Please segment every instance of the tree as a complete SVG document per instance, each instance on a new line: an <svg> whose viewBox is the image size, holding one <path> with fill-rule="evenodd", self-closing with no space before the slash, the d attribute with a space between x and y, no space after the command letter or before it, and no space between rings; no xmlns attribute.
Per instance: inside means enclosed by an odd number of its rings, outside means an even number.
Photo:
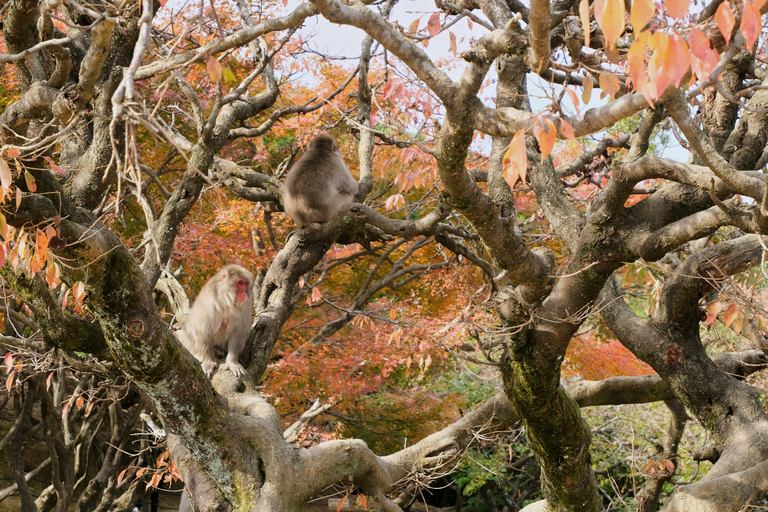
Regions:
<svg viewBox="0 0 768 512"><path fill-rule="evenodd" d="M477 430L505 428L521 420L542 470L542 490L549 510L594 511L603 507L589 453L591 436L579 406L667 401L674 421L638 507L654 511L680 460L676 448L689 412L709 431L711 470L696 483L678 487L663 507L670 511L735 511L767 494L768 422L757 391L743 378L768 364L763 351L751 350L715 354L702 344L702 330L719 319L755 348L764 349L765 318L758 294L745 295L737 277L763 264L768 219L766 95L762 15L768 8L764 1L709 2L697 12L685 1L515 1L437 2L429 14L406 13L395 0L369 3L313 0L293 8L244 2L178 7L160 2L10 0L2 7L4 112L0 116L2 274L9 293L5 300L6 392L2 402L13 405L16 419L0 446L13 442L15 486L26 510L64 510L73 495L83 511L96 499L102 510L127 510L149 481L156 486L165 471L182 476L198 510L300 511L306 499L329 485L349 480L388 511L402 510L389 496L403 480L443 469L473 442ZM279 413L258 391L279 342L306 302L324 304L318 285L332 271L352 290L335 312L319 315L322 325L302 340L303 351L321 347L332 335L342 345L356 318L373 323L409 315L467 324L460 300L430 315L388 297L441 272L466 273L471 264L480 287L472 311L490 329L465 336L496 363L504 392L413 445L380 457L361 440L336 438L302 448L286 441ZM185 311L173 272L191 242L183 233L185 222L215 222L208 198L225 190L262 215L252 232L256 253L233 249L220 259L260 265L255 318L248 340L248 377L241 383L225 370L209 381L173 334L164 313ZM345 158L360 177L362 203L348 205L319 231L300 231L286 239L281 217L281 178L300 146L319 130L330 130L345 143ZM586 322L598 323L656 374L589 381L562 380L565 352ZM344 69L310 48L298 28L313 16L365 33L356 70ZM119 448L143 411L164 427L174 465L149 450L127 468ZM22 449L37 429L44 432L53 484L34 501ZM660 287L644 311L623 295L631 264L651 268ZM658 129L671 129L692 156L689 163L648 152ZM530 76L550 84L550 105L532 113ZM444 334L438 321L419 332L387 331L390 341L407 335L439 340ZM111 439L108 450L88 450L107 420ZM334 243L362 249L322 262ZM433 60L424 49L446 44L456 61L447 56ZM612 100L586 109L589 99L595 86ZM315 86L290 82L301 69L315 74ZM534 198L539 210L525 218L517 209ZM494 101L480 97L495 72ZM577 141L554 155L555 139ZM432 354L421 353L420 368L429 368ZM326 405L317 404L301 421L307 421ZM548 236L531 245L526 235Z"/></svg>

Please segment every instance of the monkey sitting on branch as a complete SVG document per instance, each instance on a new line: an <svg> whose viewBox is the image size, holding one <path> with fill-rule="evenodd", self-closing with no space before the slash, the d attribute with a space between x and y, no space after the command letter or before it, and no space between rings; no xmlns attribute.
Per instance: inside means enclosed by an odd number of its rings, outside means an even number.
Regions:
<svg viewBox="0 0 768 512"><path fill-rule="evenodd" d="M285 212L301 228L319 229L335 215L342 206L353 201L358 191L359 185L345 165L336 141L328 135L322 134L311 140L305 152L289 171L285 181L283 200Z"/></svg>
<svg viewBox="0 0 768 512"><path fill-rule="evenodd" d="M215 349L226 349L226 367L240 378L246 371L239 361L239 357L244 350L250 326L253 306L253 275L241 266L231 264L224 267L206 282L189 311L180 334L180 339L185 347L200 361L205 374L210 380L217 366Z"/></svg>

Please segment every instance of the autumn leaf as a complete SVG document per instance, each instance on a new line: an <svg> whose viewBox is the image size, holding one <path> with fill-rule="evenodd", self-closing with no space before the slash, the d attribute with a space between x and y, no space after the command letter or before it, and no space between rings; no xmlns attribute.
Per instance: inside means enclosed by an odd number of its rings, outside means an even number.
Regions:
<svg viewBox="0 0 768 512"><path fill-rule="evenodd" d="M745 1L743 9L740 29L746 41L747 48L750 53L753 53L755 44L759 35L761 28L760 24L761 16L757 7L749 1Z"/></svg>
<svg viewBox="0 0 768 512"><path fill-rule="evenodd" d="M590 75L586 75L582 81L582 85L583 91L582 96L582 100L585 105L589 103L591 99L591 96L594 85L594 82Z"/></svg>
<svg viewBox="0 0 768 512"><path fill-rule="evenodd" d="M728 2L722 2L718 8L715 16L718 28L728 44L730 41L733 30L735 26L735 18L731 10Z"/></svg>
<svg viewBox="0 0 768 512"><path fill-rule="evenodd" d="M78 302L81 302L85 294L84 284L81 280L75 283L72 289L74 299Z"/></svg>
<svg viewBox="0 0 768 512"><path fill-rule="evenodd" d="M595 19L605 35L607 47L613 48L616 42L623 32L624 28L624 4L622 0L595 0L594 7L595 11Z"/></svg>
<svg viewBox="0 0 768 512"><path fill-rule="evenodd" d="M322 296L321 292L320 292L319 288L315 287L313 287L311 296L312 302L317 302L321 300Z"/></svg>
<svg viewBox="0 0 768 512"><path fill-rule="evenodd" d="M3 191L2 195L5 196L5 192L9 189L12 183L12 176L10 168L6 161L0 157L0 186L2 187Z"/></svg>
<svg viewBox="0 0 768 512"><path fill-rule="evenodd" d="M389 312L389 318L394 321L395 320L397 319L397 312L395 308L391 308Z"/></svg>
<svg viewBox="0 0 768 512"><path fill-rule="evenodd" d="M726 310L723 314L723 320L726 326L730 327L735 320L739 314L740 306L736 304L730 304Z"/></svg>
<svg viewBox="0 0 768 512"><path fill-rule="evenodd" d="M584 45L589 48L590 45L590 27L589 4L589 0L580 0L579 9L579 14L584 34Z"/></svg>
<svg viewBox="0 0 768 512"><path fill-rule="evenodd" d="M616 95L620 90L621 84L618 78L612 73L604 71L599 74L599 87L609 95L613 99L615 99Z"/></svg>
<svg viewBox="0 0 768 512"><path fill-rule="evenodd" d="M61 174L65 174L63 169L58 165L55 162L51 157L46 156L42 157L47 161L53 170L60 173Z"/></svg>
<svg viewBox="0 0 768 512"><path fill-rule="evenodd" d="M13 381L15 377L15 371L11 372L6 380L6 390L7 390L9 394L13 384Z"/></svg>
<svg viewBox="0 0 768 512"><path fill-rule="evenodd" d="M670 69L672 82L678 88L682 80L687 73L691 65L690 50L686 42L679 34L674 33L669 35L669 43L667 49L667 55L664 61L664 66ZM660 95L664 91L659 91Z"/></svg>
<svg viewBox="0 0 768 512"><path fill-rule="evenodd" d="M645 55L646 51L644 39L642 38L633 43L628 51L627 58L632 79L636 89L647 79L647 75L645 63Z"/></svg>
<svg viewBox="0 0 768 512"><path fill-rule="evenodd" d="M25 180L27 187L30 192L36 192L36 183L35 179L32 174L28 171L25 171Z"/></svg>
<svg viewBox="0 0 768 512"><path fill-rule="evenodd" d="M60 278L60 268L56 262L53 262L48 265L46 272L46 281L49 287L53 289L58 287L61 283Z"/></svg>
<svg viewBox="0 0 768 512"><path fill-rule="evenodd" d="M6 373L10 372L13 365L14 360L13 356L11 352L7 352L4 357L4 364L6 367Z"/></svg>
<svg viewBox="0 0 768 512"><path fill-rule="evenodd" d="M54 376L54 372L51 372L48 376L46 380L46 389L47 391L51 389L50 388L53 376Z"/></svg>
<svg viewBox="0 0 768 512"><path fill-rule="evenodd" d="M540 121L534 128L534 135L539 143L542 154L542 162L551 153L557 138L556 128L550 119L545 119L543 125Z"/></svg>
<svg viewBox="0 0 768 512"><path fill-rule="evenodd" d="M644 28L653 17L655 13L655 6L652 0L633 0L630 15L630 21L634 31L637 35Z"/></svg>
<svg viewBox="0 0 768 512"><path fill-rule="evenodd" d="M208 73L211 79L215 83L221 82L222 74L222 67L218 60L213 57L206 57L206 65Z"/></svg>
<svg viewBox="0 0 768 512"><path fill-rule="evenodd" d="M228 68L224 67L222 70L224 80L229 83L237 81L236 77L232 71Z"/></svg>
<svg viewBox="0 0 768 512"><path fill-rule="evenodd" d="M391 211L393 209L398 205L405 206L405 200L403 195L398 193L391 196L385 201L385 207L387 211Z"/></svg>
<svg viewBox="0 0 768 512"><path fill-rule="evenodd" d="M566 86L565 91L568 95L576 110L577 114L578 114L580 110L579 107L579 102L577 94L571 89L567 87Z"/></svg>
<svg viewBox="0 0 768 512"><path fill-rule="evenodd" d="M519 178L525 184L527 169L527 154L526 150L524 130L520 129L513 137L502 161L502 167L503 177L511 189L513 189Z"/></svg>
<svg viewBox="0 0 768 512"><path fill-rule="evenodd" d="M339 502L337 505L336 510L337 512L341 512L340 511L347 499L347 496L344 496Z"/></svg>
<svg viewBox="0 0 768 512"><path fill-rule="evenodd" d="M665 0L665 4L668 14L673 17L679 19L683 18L687 14L690 4L690 0Z"/></svg>
<svg viewBox="0 0 768 512"><path fill-rule="evenodd" d="M449 31L450 49L450 50L453 54L455 58L457 54L457 48L456 37L454 33Z"/></svg>
<svg viewBox="0 0 768 512"><path fill-rule="evenodd" d="M565 137L574 141L576 138L575 134L569 122L561 118L560 121L560 130Z"/></svg>
<svg viewBox="0 0 768 512"><path fill-rule="evenodd" d="M702 32L696 28L692 28L689 36L688 43L690 47L692 57L692 66L694 71L701 80L706 80L712 73L717 66L719 58L717 51L711 48L709 38Z"/></svg>
<svg viewBox="0 0 768 512"><path fill-rule="evenodd" d="M417 33L418 32L420 19L416 18L410 25L409 28L409 32L413 34Z"/></svg>
<svg viewBox="0 0 768 512"><path fill-rule="evenodd" d="M709 305L707 309L707 314L705 323L709 326L714 323L718 315L722 309L722 302L716 301Z"/></svg>
<svg viewBox="0 0 768 512"><path fill-rule="evenodd" d="M433 37L439 33L441 29L440 18L440 14L436 12L431 15L428 21L427 29L430 37Z"/></svg>

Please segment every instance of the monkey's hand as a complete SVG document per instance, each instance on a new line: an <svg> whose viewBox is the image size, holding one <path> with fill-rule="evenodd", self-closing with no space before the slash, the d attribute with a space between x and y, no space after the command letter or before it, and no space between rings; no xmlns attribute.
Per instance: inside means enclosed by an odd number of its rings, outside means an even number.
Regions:
<svg viewBox="0 0 768 512"><path fill-rule="evenodd" d="M236 377L241 378L245 373L245 369L239 362L227 361L227 366L229 370L233 372Z"/></svg>
<svg viewBox="0 0 768 512"><path fill-rule="evenodd" d="M211 379L216 368L218 364L214 361L209 359L201 362L201 365L204 372L208 379Z"/></svg>

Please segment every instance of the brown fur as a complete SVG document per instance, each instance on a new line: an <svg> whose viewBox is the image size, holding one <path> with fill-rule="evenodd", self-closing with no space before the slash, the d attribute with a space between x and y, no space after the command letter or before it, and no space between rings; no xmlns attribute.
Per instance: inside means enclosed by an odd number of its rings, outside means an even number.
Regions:
<svg viewBox="0 0 768 512"><path fill-rule="evenodd" d="M285 212L301 228L319 229L322 224L330 220L342 206L353 201L358 191L359 185L345 165L338 147L333 138L325 134L316 136L309 144L306 151L289 171L285 181L283 199Z"/></svg>
<svg viewBox="0 0 768 512"><path fill-rule="evenodd" d="M238 378L244 374L245 370L238 360L244 348L250 327L253 304L253 275L245 269L237 265L227 265L214 275L202 288L199 295L190 309L183 326L180 338L185 347L199 360L206 375L211 378L217 365L215 352L218 347L226 350L226 365ZM248 282L243 287L246 294L246 299L242 303L236 300L239 280Z"/></svg>

